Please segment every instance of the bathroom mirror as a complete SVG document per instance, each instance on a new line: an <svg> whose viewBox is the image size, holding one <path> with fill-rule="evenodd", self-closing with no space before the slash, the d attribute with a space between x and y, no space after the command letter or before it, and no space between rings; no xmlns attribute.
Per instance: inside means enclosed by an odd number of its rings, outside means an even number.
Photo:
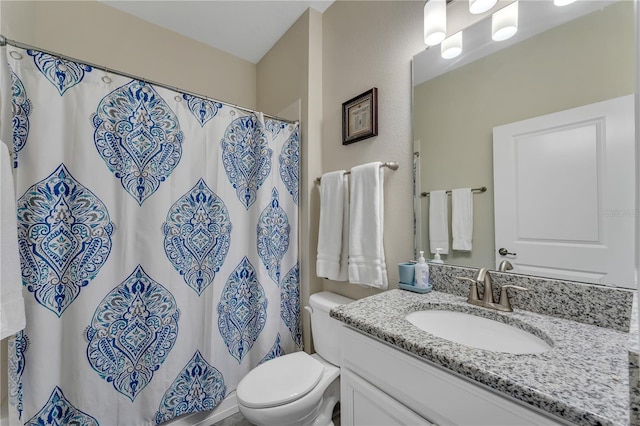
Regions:
<svg viewBox="0 0 640 426"><path fill-rule="evenodd" d="M493 133L494 127L571 109L635 93L636 58L634 1L578 1L563 7L554 6L551 0L538 1L520 0L519 29L515 37L498 43L491 40L491 15L465 29L463 33L463 54L453 59L441 59L439 46L426 49L413 57L413 131L417 158L418 188L420 192L469 187L474 188L487 187L487 192L473 194L473 248L471 252L451 251L443 258L446 263L463 266L495 268L498 248L495 244L494 195ZM428 215L429 197L416 197L416 248L429 253ZM631 225L630 232L634 235L634 210L620 213ZM634 282L609 282L601 280L602 284L635 288ZM449 220L451 225L451 200L448 196ZM633 259L628 266L633 270Z"/></svg>

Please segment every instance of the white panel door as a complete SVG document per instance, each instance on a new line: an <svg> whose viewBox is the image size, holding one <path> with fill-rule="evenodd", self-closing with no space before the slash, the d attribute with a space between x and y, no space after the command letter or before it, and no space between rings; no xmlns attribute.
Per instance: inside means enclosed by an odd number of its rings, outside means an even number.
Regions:
<svg viewBox="0 0 640 426"><path fill-rule="evenodd" d="M634 268L635 212L635 133L633 95L622 97L505 125L493 128L495 233L496 267L505 259L514 264L514 272L563 279L635 288Z"/></svg>

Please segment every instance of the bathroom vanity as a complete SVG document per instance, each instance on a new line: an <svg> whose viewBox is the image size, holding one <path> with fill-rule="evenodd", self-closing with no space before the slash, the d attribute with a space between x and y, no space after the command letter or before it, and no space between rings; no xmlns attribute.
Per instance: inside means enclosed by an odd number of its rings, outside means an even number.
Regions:
<svg viewBox="0 0 640 426"><path fill-rule="evenodd" d="M556 316L520 309L523 300L514 299L514 312L504 313L467 304L465 296L456 294L468 286L455 287L446 266L441 269L439 290L423 295L400 290L391 290L332 310L331 315L344 323L341 389L342 425L428 424L493 425L549 425L568 424L591 425L629 425L629 321L633 293L614 289L610 297L617 298L615 307L606 299L599 300L592 292L600 290L577 283L563 282L551 283L572 300L536 304L548 296L534 294L545 284L527 283L533 290L526 301L535 310L551 309L558 312ZM539 353L506 353L460 344L427 332L407 320L407 314L426 310L440 310L465 313L501 322L526 331L549 344L549 348ZM585 292L593 306L583 306L577 321L568 318L574 302L585 305L578 295Z"/></svg>

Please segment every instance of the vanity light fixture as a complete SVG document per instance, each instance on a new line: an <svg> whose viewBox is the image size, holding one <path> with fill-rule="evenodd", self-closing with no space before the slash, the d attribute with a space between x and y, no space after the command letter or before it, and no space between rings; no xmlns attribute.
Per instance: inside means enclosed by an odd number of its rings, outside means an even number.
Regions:
<svg viewBox="0 0 640 426"><path fill-rule="evenodd" d="M451 59L456 57L460 55L462 51L462 45L463 41L462 36L462 30L445 39L441 44L441 57L445 59Z"/></svg>
<svg viewBox="0 0 640 426"><path fill-rule="evenodd" d="M565 6L572 3L576 1L577 0L554 0L554 5L557 6Z"/></svg>
<svg viewBox="0 0 640 426"><path fill-rule="evenodd" d="M446 33L446 0L427 0L424 6L424 43L430 46L434 46L440 43L445 39Z"/></svg>
<svg viewBox="0 0 640 426"><path fill-rule="evenodd" d="M492 39L495 41L503 41L515 35L518 29L518 1L516 1L511 4L496 12L492 16Z"/></svg>
<svg viewBox="0 0 640 426"><path fill-rule="evenodd" d="M497 0L469 0L469 12L472 14L480 14L485 12L491 9L497 2Z"/></svg>

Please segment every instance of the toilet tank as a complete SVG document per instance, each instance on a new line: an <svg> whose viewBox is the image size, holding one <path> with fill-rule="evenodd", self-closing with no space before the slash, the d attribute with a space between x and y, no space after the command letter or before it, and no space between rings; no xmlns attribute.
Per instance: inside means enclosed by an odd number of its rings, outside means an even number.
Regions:
<svg viewBox="0 0 640 426"><path fill-rule="evenodd" d="M311 308L311 319L312 337L316 352L323 358L334 365L339 366L341 362L341 341L340 334L343 323L330 317L329 312L332 308L352 302L352 299L327 291L312 294L309 299L309 304Z"/></svg>

